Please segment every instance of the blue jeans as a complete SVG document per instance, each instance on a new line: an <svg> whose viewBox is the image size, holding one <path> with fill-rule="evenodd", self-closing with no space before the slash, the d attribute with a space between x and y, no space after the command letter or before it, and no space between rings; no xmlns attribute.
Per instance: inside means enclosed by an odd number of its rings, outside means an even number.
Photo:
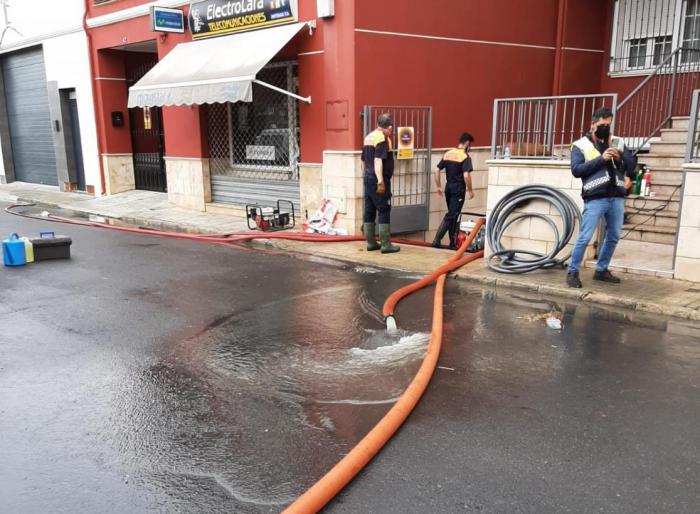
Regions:
<svg viewBox="0 0 700 514"><path fill-rule="evenodd" d="M604 198L591 200L585 203L579 235L574 246L568 272L578 272L588 244L601 218L605 218L606 226L605 238L600 250L596 270L604 271L609 265L620 237L624 218L624 198Z"/></svg>

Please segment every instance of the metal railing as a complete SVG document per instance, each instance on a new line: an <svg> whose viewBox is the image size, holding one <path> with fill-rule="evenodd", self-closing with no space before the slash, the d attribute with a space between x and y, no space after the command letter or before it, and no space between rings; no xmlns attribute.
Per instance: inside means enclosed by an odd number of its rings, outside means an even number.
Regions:
<svg viewBox="0 0 700 514"><path fill-rule="evenodd" d="M617 94L599 94L595 95L577 95L497 99L494 101L493 114L491 158L565 159L569 157L571 144L589 131L593 112L600 107L608 107L614 112L617 106Z"/></svg>
<svg viewBox="0 0 700 514"><path fill-rule="evenodd" d="M654 137L658 136L661 129L667 126L673 116L687 116L690 111L691 92L700 85L700 50L689 48L678 48L669 55L628 95L619 103L615 117L616 122L615 133L625 139L626 144L636 152L642 149Z"/></svg>
<svg viewBox="0 0 700 514"><path fill-rule="evenodd" d="M700 162L700 123L698 123L700 114L698 111L700 94L700 89L695 89L692 94L691 106L688 131L688 135L686 149L685 162Z"/></svg>

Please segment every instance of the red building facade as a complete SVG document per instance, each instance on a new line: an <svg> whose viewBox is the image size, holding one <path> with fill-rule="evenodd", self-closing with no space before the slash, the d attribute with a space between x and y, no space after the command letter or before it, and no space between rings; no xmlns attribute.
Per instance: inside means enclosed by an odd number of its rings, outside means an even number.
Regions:
<svg viewBox="0 0 700 514"><path fill-rule="evenodd" d="M311 103L280 104L272 110L288 111L287 127L270 120L264 125L264 106L254 103L248 108L201 105L166 106L147 115L127 107L128 89L140 75L139 66L149 68L180 44L192 41L190 29L181 34L153 32L146 0L119 0L94 3L88 0L86 20L94 77L99 140L106 193L144 187L134 175L134 154L160 152L168 172L162 189L167 190L172 202L201 210L212 204L254 202L269 181L274 194L315 201L317 196L335 196L328 190L329 156L340 152L351 156L361 148L363 126L360 114L365 106L432 106L432 148L450 147L458 134L466 129L476 136L476 146L489 146L494 98L574 94L617 93L622 97L640 82L644 75L610 74L611 42L616 15L616 1L584 2L571 0L495 1L485 2L436 0L432 2L388 0L378 2L369 0L318 2L334 5L334 16L318 18L316 0L299 0L293 5L297 21L315 23L315 29L301 30L270 63L293 63L293 76L289 83L301 97L311 96ZM290 145L284 171L266 173L264 161L234 157L237 150L249 157L253 147L261 147L287 130L277 149ZM146 131L147 118L163 135L154 152L139 149L135 134ZM262 124L236 151L237 136L250 129L251 118ZM158 4L188 11L190 3L170 0ZM348 203L357 203L356 184L345 186ZM305 184L316 183L316 195L304 192ZM239 33L221 36L234 42ZM282 100L267 95L270 105ZM122 113L123 125L112 119Z"/></svg>

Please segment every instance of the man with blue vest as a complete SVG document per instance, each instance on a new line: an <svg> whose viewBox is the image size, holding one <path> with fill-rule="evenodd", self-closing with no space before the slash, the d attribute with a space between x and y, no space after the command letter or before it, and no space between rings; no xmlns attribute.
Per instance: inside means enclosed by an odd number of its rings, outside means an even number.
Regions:
<svg viewBox="0 0 700 514"><path fill-rule="evenodd" d="M391 189L391 179L393 175L394 165L391 143L391 139L393 128L393 121L390 115L385 113L379 116L376 129L368 134L364 139L362 155L364 196L363 230L366 238L368 251L380 250L382 254L399 252L400 247L391 244L390 237ZM375 219L377 219L381 244L377 243L375 239Z"/></svg>
<svg viewBox="0 0 700 514"><path fill-rule="evenodd" d="M608 268L619 239L624 219L624 201L630 181L625 179L632 176L636 167L636 159L621 139L611 134L612 112L604 107L595 111L592 116L591 131L573 144L571 155L571 170L574 177L581 178L584 207L578 239L574 246L568 270L566 282L569 287L578 288L582 287L579 275L579 268L587 247L600 220L604 218L606 227L604 240L601 247L593 279L614 284L620 283L620 279L612 275Z"/></svg>

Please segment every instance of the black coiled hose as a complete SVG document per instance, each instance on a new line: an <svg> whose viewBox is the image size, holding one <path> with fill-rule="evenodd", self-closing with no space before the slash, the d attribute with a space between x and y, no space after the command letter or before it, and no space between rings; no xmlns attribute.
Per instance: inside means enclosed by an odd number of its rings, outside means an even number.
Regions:
<svg viewBox="0 0 700 514"><path fill-rule="evenodd" d="M501 273L516 274L563 265L570 258L571 252L561 259L556 257L570 241L576 230L577 220L580 224L581 214L579 208L568 195L550 186L539 184L532 184L515 189L502 198L495 206L487 221L487 241L493 253L487 260L487 265L491 270ZM536 218L544 220L552 229L555 241L554 248L547 254L521 249L504 249L500 240L510 225L525 218ZM555 207L562 219L563 228L561 233L554 221L547 215L530 212L518 212L513 215L515 210L534 200L546 200Z"/></svg>

